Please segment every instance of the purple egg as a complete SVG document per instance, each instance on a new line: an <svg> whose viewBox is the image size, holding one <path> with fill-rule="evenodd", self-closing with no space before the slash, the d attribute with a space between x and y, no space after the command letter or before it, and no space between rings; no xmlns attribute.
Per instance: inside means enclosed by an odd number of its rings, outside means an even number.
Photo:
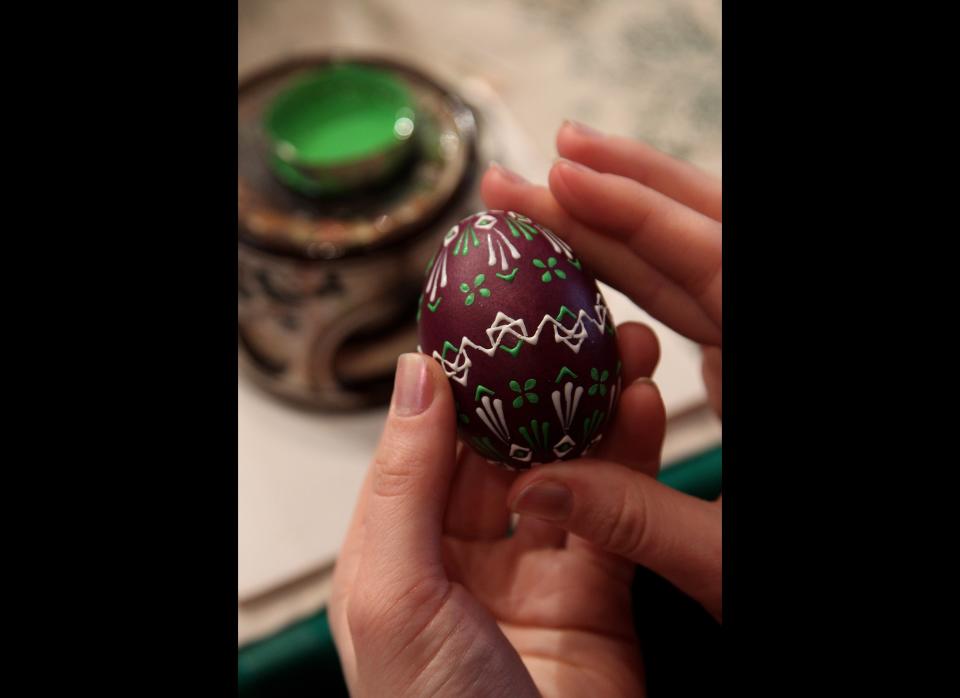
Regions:
<svg viewBox="0 0 960 698"><path fill-rule="evenodd" d="M487 459L513 469L526 469L538 464L581 457L599 441L616 408L621 390L621 368L614 324L595 281L570 246L546 228L515 212L485 211L466 217L446 233L441 246L429 263L418 312L420 351L436 358L449 378L456 404L458 426L462 440Z"/></svg>

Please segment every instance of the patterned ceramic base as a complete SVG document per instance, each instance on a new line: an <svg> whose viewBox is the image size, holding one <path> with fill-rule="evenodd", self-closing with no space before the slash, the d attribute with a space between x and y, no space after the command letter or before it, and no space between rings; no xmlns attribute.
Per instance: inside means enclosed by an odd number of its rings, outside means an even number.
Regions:
<svg viewBox="0 0 960 698"><path fill-rule="evenodd" d="M397 352L414 348L415 340L400 349L395 339L411 339L421 270L449 224L463 215L464 196L472 192L475 182L475 122L473 113L458 97L415 70L386 61L342 54L279 63L241 82L238 93L238 331L242 364L259 385L299 404L334 410L353 409L388 401ZM396 179L376 189L325 199L311 199L285 187L270 169L261 121L262 111L279 91L302 74L343 61L369 64L390 71L407 84L418 105L418 156ZM344 374L345 365L354 367L352 378ZM344 360L344 351L356 355Z"/></svg>

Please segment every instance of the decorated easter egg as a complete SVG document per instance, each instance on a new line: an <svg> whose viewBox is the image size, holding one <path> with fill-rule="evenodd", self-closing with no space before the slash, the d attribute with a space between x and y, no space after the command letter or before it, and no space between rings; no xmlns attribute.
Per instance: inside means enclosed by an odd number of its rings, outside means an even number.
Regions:
<svg viewBox="0 0 960 698"><path fill-rule="evenodd" d="M600 441L614 412L621 389L621 367L613 321L595 281L571 247L550 230L515 211L483 211L463 219L446 233L440 247L429 263L418 312L420 351L438 360L450 382L457 408L457 424L462 440L487 459L513 469L526 469L538 464L581 457Z"/></svg>

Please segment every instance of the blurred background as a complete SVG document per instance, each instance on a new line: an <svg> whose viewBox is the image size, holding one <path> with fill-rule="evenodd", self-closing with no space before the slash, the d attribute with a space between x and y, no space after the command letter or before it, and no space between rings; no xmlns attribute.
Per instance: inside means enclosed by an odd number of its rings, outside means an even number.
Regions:
<svg viewBox="0 0 960 698"><path fill-rule="evenodd" d="M635 137L721 176L721 2L717 0L321 0L238 0L239 348L242 370L238 378L238 631L241 695L316 695L320 682L336 695L336 663L324 613L332 567L365 469L380 432L396 355L414 349L417 290L426 260L451 221L481 208L475 178L493 158L542 184L555 154L553 137L564 118L576 119L604 131ZM263 153L263 114L272 99L309 64L345 59L386 60L424 105L427 135L439 144L378 189L317 199L278 184ZM612 289L602 287L615 321L648 321L661 339L663 359L655 379L661 384L669 415L664 471L711 456L719 469L720 425L706 407L697 348L649 318Z"/></svg>
<svg viewBox="0 0 960 698"><path fill-rule="evenodd" d="M386 0L240 0L238 69L241 76L284 55L343 47L385 53L427 68L439 77L455 81L471 74L490 81L510 107L536 147L547 156L553 153L553 134L563 118L575 119L612 132L642 138L657 147L720 175L721 161L721 0L413 0L406 3Z"/></svg>

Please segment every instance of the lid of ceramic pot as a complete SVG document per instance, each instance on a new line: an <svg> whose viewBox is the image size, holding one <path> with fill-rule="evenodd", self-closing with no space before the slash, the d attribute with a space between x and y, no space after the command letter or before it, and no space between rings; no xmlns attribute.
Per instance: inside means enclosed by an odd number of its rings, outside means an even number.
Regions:
<svg viewBox="0 0 960 698"><path fill-rule="evenodd" d="M238 87L238 235L239 241L273 253L323 260L368 253L399 243L422 230L443 213L468 183L473 173L476 127L473 112L454 94L414 68L381 59L340 54L279 64L245 80ZM400 85L413 107L403 107L403 98L381 100L378 125L363 126L364 136L346 147L318 137L316 144L301 138L298 165L310 160L323 166L361 159L389 142L383 125L390 113L405 118L404 108L413 109L416 137L408 140L415 153L401 162L399 172L373 186L319 196L298 190L280 177L270 155L276 151L280 130L266 126L278 112L304 97L297 92L315 90L319 74L348 76L364 73L371 83ZM297 125L287 123L287 133L296 135ZM401 122L401 132L409 126Z"/></svg>
<svg viewBox="0 0 960 698"><path fill-rule="evenodd" d="M264 111L263 124L270 151L270 164L282 182L307 195L336 195L370 186L395 174L415 148L416 104L404 81L388 70L361 64L340 63L306 72L277 95Z"/></svg>

